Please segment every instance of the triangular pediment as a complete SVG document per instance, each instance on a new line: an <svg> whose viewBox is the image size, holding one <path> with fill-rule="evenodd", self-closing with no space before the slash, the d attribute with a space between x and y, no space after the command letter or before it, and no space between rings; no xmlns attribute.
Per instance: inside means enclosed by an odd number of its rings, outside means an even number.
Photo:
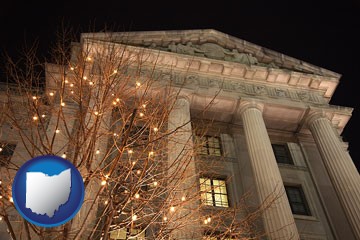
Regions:
<svg viewBox="0 0 360 240"><path fill-rule="evenodd" d="M115 42L129 45L138 46L182 54L203 57L213 59L240 63L250 65L255 65L284 70L335 78L340 79L340 74L331 71L308 63L246 41L212 29L205 29L201 30L184 30L152 31L123 32L107 33L84 33L81 37Z"/></svg>

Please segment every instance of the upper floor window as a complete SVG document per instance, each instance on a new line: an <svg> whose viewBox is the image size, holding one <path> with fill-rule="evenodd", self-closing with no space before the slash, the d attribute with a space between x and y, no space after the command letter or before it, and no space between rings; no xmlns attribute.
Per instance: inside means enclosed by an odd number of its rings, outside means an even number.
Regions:
<svg viewBox="0 0 360 240"><path fill-rule="evenodd" d="M8 165L16 147L16 144L13 144L4 142L0 142L0 166L6 166Z"/></svg>
<svg viewBox="0 0 360 240"><path fill-rule="evenodd" d="M228 198L225 180L221 179L209 178L205 177L201 177L200 180L201 202L205 205L212 206L225 207L229 207Z"/></svg>
<svg viewBox="0 0 360 240"><path fill-rule="evenodd" d="M301 186L285 186L286 193L290 204L291 209L293 214L306 215L311 216L311 213L306 200L303 190Z"/></svg>
<svg viewBox="0 0 360 240"><path fill-rule="evenodd" d="M145 231L135 228L120 228L122 229L115 230L110 232L110 239L113 240L128 240L126 239L133 240L144 240L145 238Z"/></svg>
<svg viewBox="0 0 360 240"><path fill-rule="evenodd" d="M272 144L272 146L277 163L290 164L294 164L290 154L290 152L286 144Z"/></svg>
<svg viewBox="0 0 360 240"><path fill-rule="evenodd" d="M217 156L221 156L222 154L221 140L220 137L214 136L205 135L203 136L196 136L197 142L197 143L201 144L199 151L199 154L206 155Z"/></svg>

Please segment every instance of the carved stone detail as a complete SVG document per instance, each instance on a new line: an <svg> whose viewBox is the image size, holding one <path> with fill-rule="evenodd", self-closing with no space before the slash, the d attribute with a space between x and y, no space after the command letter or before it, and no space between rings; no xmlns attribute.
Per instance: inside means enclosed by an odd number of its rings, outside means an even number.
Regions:
<svg viewBox="0 0 360 240"><path fill-rule="evenodd" d="M153 75L155 80L167 82L171 80L174 86L183 87L190 89L196 89L197 87L206 88L218 88L228 92L232 92L247 95L257 95L266 96L270 98L276 98L319 104L325 104L326 102L321 96L314 93L300 90L283 88L276 86L273 87L268 85L258 84L246 82L241 82L224 78L211 78L202 76L195 74L181 74L172 72L172 73L160 70L155 70L155 72L151 70L144 70L151 72ZM135 69L134 71L128 71L127 74L131 75L136 73Z"/></svg>
<svg viewBox="0 0 360 240"><path fill-rule="evenodd" d="M258 59L250 53L239 52L236 48L230 50L223 47L217 44L213 43L204 43L200 45L196 45L191 42L187 42L186 44L171 42L166 50L162 47L158 47L154 44L150 44L149 48L153 48L161 50L165 50L176 53L185 54L196 56L205 57L220 60L235 62L250 65L254 65L265 66L273 68L278 68L273 62L268 64L266 63L259 63Z"/></svg>

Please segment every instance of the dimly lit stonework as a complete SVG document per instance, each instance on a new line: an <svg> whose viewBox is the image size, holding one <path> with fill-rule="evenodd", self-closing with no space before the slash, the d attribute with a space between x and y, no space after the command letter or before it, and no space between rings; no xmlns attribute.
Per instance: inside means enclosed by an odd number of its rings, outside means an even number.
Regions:
<svg viewBox="0 0 360 240"><path fill-rule="evenodd" d="M154 74L157 84L169 84L179 92L167 120L169 129L176 129L185 125L186 129L178 139L191 139L191 146L201 141L201 146L189 163L188 174L196 176L205 164L209 168L194 180L201 192L199 202L209 208L233 208L245 193L254 193L249 201L255 205L264 201L274 192L281 193L275 204L263 213L261 226L265 231L268 239L360 239L360 177L347 150L347 143L343 142L340 135L351 116L352 108L330 105L329 102L340 80L339 74L284 55L214 30L190 30L186 31L166 31L111 33L83 33L79 43L73 43L73 52L90 46L103 50L112 44L124 49L126 53L141 52L143 63L156 67L138 69L143 75ZM0 122L2 126L0 159L3 169L12 156L23 155L24 147L17 147L17 139L13 136L5 119ZM173 239L202 239L204 227L199 223L174 233ZM47 69L47 86L44 94L53 94L58 91L57 86L51 82L58 70L56 65L48 64ZM168 143L175 152L167 155L169 162L174 161L181 152L183 145ZM96 61L89 60L86 70L97 76ZM111 234L109 239L124 239L123 229ZM6 228L2 220L0 230L6 234ZM146 230L137 239L148 238ZM190 186L194 179L183 184ZM50 121L49 128L55 127ZM107 148L106 143L99 148ZM156 90L148 90L155 94Z"/></svg>

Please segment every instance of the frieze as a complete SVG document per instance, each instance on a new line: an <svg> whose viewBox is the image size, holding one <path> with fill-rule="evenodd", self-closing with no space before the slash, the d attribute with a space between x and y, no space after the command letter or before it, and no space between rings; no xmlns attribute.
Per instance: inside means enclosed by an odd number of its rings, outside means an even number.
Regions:
<svg viewBox="0 0 360 240"><path fill-rule="evenodd" d="M210 78L202 77L195 75L189 75L183 78L179 75L175 78L172 78L175 85L182 86L188 88L186 85L193 87L212 88L219 88L225 91L245 94L250 95L257 95L264 96L272 98L279 98L311 103L322 104L326 103L324 99L320 96L315 93L304 91L294 90L284 89L286 88L273 87L266 85L246 83L241 83L234 81L223 79Z"/></svg>
<svg viewBox="0 0 360 240"><path fill-rule="evenodd" d="M326 101L319 95L315 93L303 90L289 89L278 87L279 86L273 87L268 85L248 83L249 82L240 82L223 78L215 78L203 77L196 74L187 74L185 75L158 69L154 71L142 69L142 73L146 75L151 72L153 75L153 79L157 81L162 81L165 83L171 81L174 86L190 89L203 88L216 88L221 89L224 91L238 93L255 96L256 95L272 98L277 98L293 100L293 101L306 102L318 104L326 104ZM129 75L138 74L135 70L128 69L127 74Z"/></svg>

